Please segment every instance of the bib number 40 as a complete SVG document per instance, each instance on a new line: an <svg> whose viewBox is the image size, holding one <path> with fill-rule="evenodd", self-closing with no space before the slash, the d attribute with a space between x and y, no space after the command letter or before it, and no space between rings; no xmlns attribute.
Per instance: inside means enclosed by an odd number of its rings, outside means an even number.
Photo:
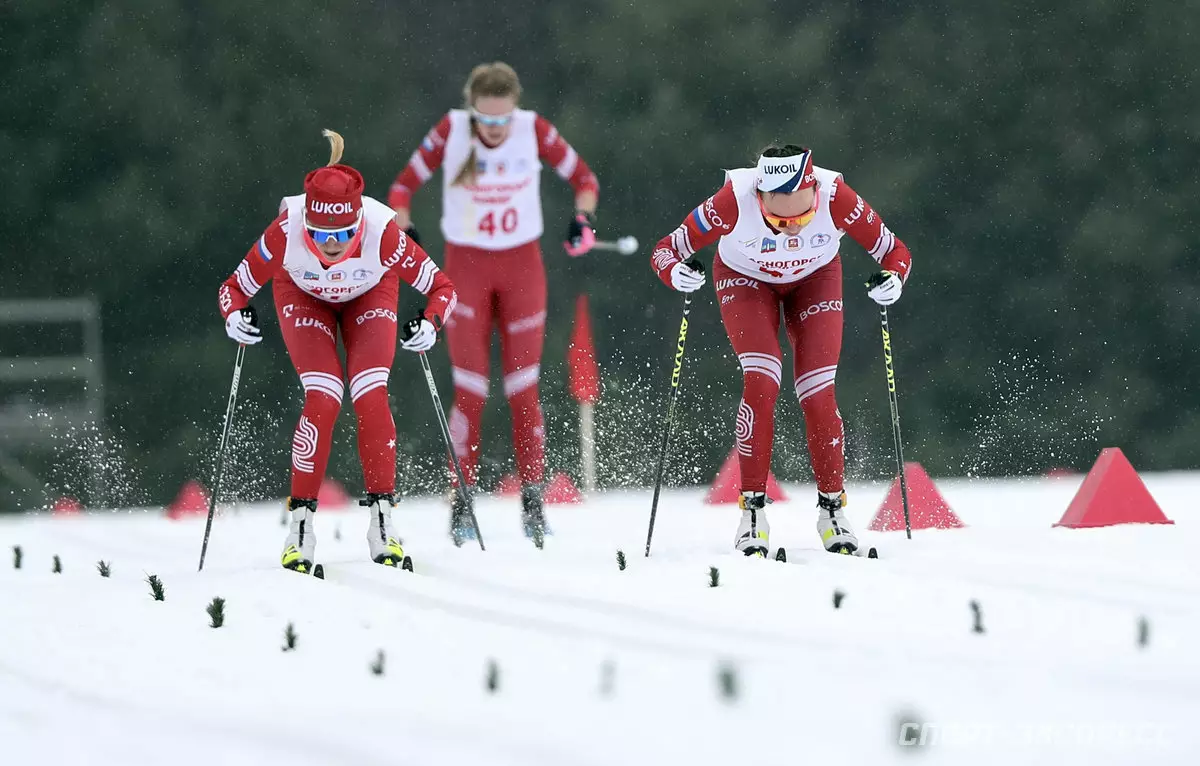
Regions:
<svg viewBox="0 0 1200 766"><path fill-rule="evenodd" d="M503 234L510 234L516 231L518 224L518 211L514 208L506 208L497 218L496 211L489 211L479 222L477 231L490 237L496 236L497 226Z"/></svg>

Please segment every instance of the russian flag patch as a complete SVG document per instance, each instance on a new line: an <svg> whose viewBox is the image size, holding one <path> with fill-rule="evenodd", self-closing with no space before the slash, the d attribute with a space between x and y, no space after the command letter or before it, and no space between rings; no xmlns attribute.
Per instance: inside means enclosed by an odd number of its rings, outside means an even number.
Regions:
<svg viewBox="0 0 1200 766"><path fill-rule="evenodd" d="M693 212L692 216L700 232L705 234L711 231L711 226L706 219L702 211L702 206L698 206Z"/></svg>
<svg viewBox="0 0 1200 766"><path fill-rule="evenodd" d="M260 258L265 262L270 262L273 257L265 244L264 238L261 237L257 244L257 247Z"/></svg>

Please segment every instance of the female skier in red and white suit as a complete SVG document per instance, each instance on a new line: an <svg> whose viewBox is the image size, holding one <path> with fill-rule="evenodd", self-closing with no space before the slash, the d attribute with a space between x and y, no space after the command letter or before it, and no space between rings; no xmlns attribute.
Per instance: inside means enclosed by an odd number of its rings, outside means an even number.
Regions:
<svg viewBox="0 0 1200 766"><path fill-rule="evenodd" d="M283 198L278 215L219 290L219 306L229 337L242 344L255 344L262 339L250 301L272 277L277 314L283 337L305 393L303 411L293 437L291 494L287 502L293 523L282 556L283 567L305 572L312 571L315 543L312 522L330 451L333 426L342 404L345 374L337 352L336 336L340 328L345 350L350 395L357 415L359 448L370 516L367 536L372 560L396 567L405 556L390 524L394 499L396 430L389 406L387 384L397 344L397 315L399 284L402 280L428 297L423 313L405 325L403 348L421 353L434 345L437 331L455 308L456 297L452 283L397 225L391 208L363 194L364 182L357 169L338 163L343 147L341 136L326 130L333 148L329 165L310 172L304 180L304 194Z"/></svg>
<svg viewBox="0 0 1200 766"><path fill-rule="evenodd" d="M544 477L544 430L538 387L546 314L546 278L538 239L544 234L539 182L543 163L551 166L575 191L575 212L569 222L565 246L572 257L588 252L595 240L592 225L599 187L592 171L549 121L534 112L517 108L521 90L517 75L507 64L497 62L474 67L464 89L466 108L451 110L427 135L393 185L388 198L400 224L412 235L410 208L412 194L443 165L441 229L446 243L444 267L459 292L460 306L447 328L456 394L449 421L454 447L469 485L476 482L479 457L481 419L489 387L489 358L493 326L500 332L503 366L503 390L511 408L514 449L522 488L523 523L527 534L537 543L546 529L541 500ZM473 533L457 494L453 495L451 530L457 542Z"/></svg>
<svg viewBox="0 0 1200 766"><path fill-rule="evenodd" d="M698 250L719 240L713 273L722 319L743 371L743 396L736 414L736 439L742 483L740 503L743 513L734 546L748 555L763 555L767 551L769 530L765 512L765 494L774 434L774 406L783 377L778 332L781 317L793 350L793 386L804 413L808 446L818 490L818 531L827 550L853 554L859 543L843 514L843 425L833 393L843 330L842 273L838 242L846 233L867 250L883 269L869 281L868 295L882 306L897 301L912 264L908 248L891 232L871 206L844 181L840 173L814 166L810 149L790 145L765 149L756 167L729 171L723 188L696 208L677 229L658 243L652 257L654 268L665 284L690 293L704 283L703 272L684 263Z"/></svg>

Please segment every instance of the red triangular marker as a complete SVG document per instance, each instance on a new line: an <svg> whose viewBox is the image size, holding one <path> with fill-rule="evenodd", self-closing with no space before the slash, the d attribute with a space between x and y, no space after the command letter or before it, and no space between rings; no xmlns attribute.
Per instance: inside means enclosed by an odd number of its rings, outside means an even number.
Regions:
<svg viewBox="0 0 1200 766"><path fill-rule="evenodd" d="M84 509L78 500L70 496L62 496L55 501L52 507L52 513L57 516L68 515L75 515L81 513Z"/></svg>
<svg viewBox="0 0 1200 766"><path fill-rule="evenodd" d="M909 505L911 529L915 530L932 528L941 529L960 528L965 526L949 506L930 477L918 462L905 463L905 472ZM876 513L868 528L872 531L893 531L905 529L902 498L899 477L895 478L884 501Z"/></svg>
<svg viewBox="0 0 1200 766"><path fill-rule="evenodd" d="M207 514L210 497L208 492L202 484L194 480L190 480L183 485L174 500L168 507L166 513L167 518L175 520L191 515L202 515Z"/></svg>
<svg viewBox="0 0 1200 766"><path fill-rule="evenodd" d="M558 471L546 486L544 494L544 501L548 504L579 503L584 499L580 491L566 474Z"/></svg>
<svg viewBox="0 0 1200 766"><path fill-rule="evenodd" d="M1089 472L1060 521L1053 525L1071 528L1096 527L1130 523L1174 524L1165 515L1145 486L1139 475L1119 448L1105 448Z"/></svg>
<svg viewBox="0 0 1200 766"><path fill-rule="evenodd" d="M319 489L317 498L319 510L324 512L333 511L344 511L350 508L351 502L348 494L341 483L334 479L325 478Z"/></svg>
<svg viewBox="0 0 1200 766"><path fill-rule="evenodd" d="M738 454L735 447L729 454L721 466L705 499L706 504L715 504L736 503L740 497L741 487L740 465L738 459ZM773 473L769 471L766 491L769 498L776 501L786 501L788 497L777 481Z"/></svg>

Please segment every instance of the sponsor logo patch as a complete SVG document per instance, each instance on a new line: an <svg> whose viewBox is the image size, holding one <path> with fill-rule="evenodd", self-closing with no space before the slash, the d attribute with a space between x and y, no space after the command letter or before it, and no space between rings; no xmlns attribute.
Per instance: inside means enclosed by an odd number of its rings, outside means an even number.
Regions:
<svg viewBox="0 0 1200 766"><path fill-rule="evenodd" d="M354 209L353 204L349 202L343 202L333 203L313 200L309 202L311 212L318 214L326 214L335 215L353 213Z"/></svg>
<svg viewBox="0 0 1200 766"><path fill-rule="evenodd" d="M765 237L761 241L760 253L766 253L775 252L777 249L777 244L775 238Z"/></svg>
<svg viewBox="0 0 1200 766"><path fill-rule="evenodd" d="M843 309L843 300L832 300L830 301L822 301L812 305L800 312L799 319L802 322L808 318L817 314L832 311L841 312Z"/></svg>
<svg viewBox="0 0 1200 766"><path fill-rule="evenodd" d="M827 244L831 239L831 235L824 233L814 235L810 239L810 245L813 247L821 247Z"/></svg>
<svg viewBox="0 0 1200 766"><path fill-rule="evenodd" d="M738 277L736 278L730 278L716 281L716 290L719 292L731 287L749 287L756 290L759 286L759 281L746 277Z"/></svg>
<svg viewBox="0 0 1200 766"><path fill-rule="evenodd" d="M325 324L316 318L310 317L297 317L295 320L295 328L300 329L300 328L311 327L318 329L332 340L334 337L332 330Z"/></svg>
<svg viewBox="0 0 1200 766"><path fill-rule="evenodd" d="M861 196L856 197L856 204L851 214L844 219L844 222L846 226L852 225L863 215L865 204Z"/></svg>
<svg viewBox="0 0 1200 766"><path fill-rule="evenodd" d="M394 323L398 322L397 316L395 312L387 309L369 309L356 318L356 324L361 325L368 320L377 319L386 319Z"/></svg>
<svg viewBox="0 0 1200 766"><path fill-rule="evenodd" d="M653 256L653 263L657 271L662 272L670 268L680 260L672 250L668 248L661 248L656 250Z"/></svg>

